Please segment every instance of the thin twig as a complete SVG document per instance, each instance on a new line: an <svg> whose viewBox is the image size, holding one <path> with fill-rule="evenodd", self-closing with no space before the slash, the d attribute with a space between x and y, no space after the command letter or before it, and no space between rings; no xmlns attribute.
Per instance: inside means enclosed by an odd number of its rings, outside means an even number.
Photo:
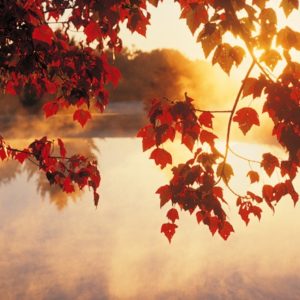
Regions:
<svg viewBox="0 0 300 300"><path fill-rule="evenodd" d="M10 148L12 147L8 146L6 148L11 151L14 152L22 153L27 154L31 156L35 156L33 155L35 154L29 151L20 150L15 148ZM47 157L57 159L72 160L70 159L75 160L77 159L69 157L55 156L50 155Z"/></svg>
<svg viewBox="0 0 300 300"><path fill-rule="evenodd" d="M231 128L232 120L237 107L238 103L240 99L246 82L246 80L249 76L255 65L255 61L254 60L251 64L251 65L246 74L241 86L237 95L233 106L231 111L228 123L227 130L226 141L226 145L224 159L224 164L225 164L227 157L229 148L229 144Z"/></svg>
<svg viewBox="0 0 300 300"><path fill-rule="evenodd" d="M54 8L50 9L41 11L45 14L51 12L56 12L57 10L57 8ZM71 6L64 8L64 10L68 10L73 9L77 6L73 5L75 6Z"/></svg>
<svg viewBox="0 0 300 300"><path fill-rule="evenodd" d="M29 161L38 167L40 167L40 165L34 161L29 157L30 158L27 158Z"/></svg>
<svg viewBox="0 0 300 300"><path fill-rule="evenodd" d="M49 24L56 24L54 25L59 24L67 24L70 22L68 21L48 21L44 23Z"/></svg>
<svg viewBox="0 0 300 300"><path fill-rule="evenodd" d="M239 154L232 150L232 149L229 145L228 147L229 151L234 155L239 158L249 162L260 164L262 163L259 161L250 159L243 156Z"/></svg>
<svg viewBox="0 0 300 300"><path fill-rule="evenodd" d="M234 191L231 187L228 182L225 182L225 184L229 191L236 196L241 198L244 199L248 198L248 196L247 195L243 196Z"/></svg>
<svg viewBox="0 0 300 300"><path fill-rule="evenodd" d="M231 110L207 110L199 109L195 109L195 111L199 112L203 112L216 113L231 113Z"/></svg>
<svg viewBox="0 0 300 300"><path fill-rule="evenodd" d="M226 141L225 147L225 151L222 169L221 173L219 178L215 184L216 185L219 183L223 175L224 169L227 159L229 148L230 135L232 122L233 117L235 112L243 90L245 85L246 81L255 65L255 61L252 61L251 65L247 72L240 88L237 95L232 108L229 119L227 128Z"/></svg>

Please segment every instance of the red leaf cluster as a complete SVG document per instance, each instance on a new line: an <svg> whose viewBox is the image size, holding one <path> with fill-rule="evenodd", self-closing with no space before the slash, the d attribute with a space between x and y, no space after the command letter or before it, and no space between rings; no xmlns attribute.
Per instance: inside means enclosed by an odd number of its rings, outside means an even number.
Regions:
<svg viewBox="0 0 300 300"><path fill-rule="evenodd" d="M244 41L253 59L253 63L242 82L240 90L231 110L224 111L230 113L226 139L226 148L223 154L216 149L216 136L213 131L213 113L196 109L193 99L185 95L184 100L175 102L154 100L148 115L149 123L136 135L142 139L143 151L151 150L150 158L162 169L170 164L172 172L170 182L157 190L161 207L170 202L174 207L168 211L167 218L171 221L162 225L161 230L170 242L177 228L175 222L179 217L177 208L196 215L197 222L207 226L212 234L218 233L225 241L234 230L228 220L224 207L227 203L223 196L223 189L218 185L221 180L237 197L240 217L248 224L251 213L260 219L262 210L258 205L264 201L272 210L277 202L288 194L296 204L299 196L293 185L300 165L300 64L293 60L291 49L300 50L300 33L289 27L277 26L277 12L268 1L227 1L205 0L197 1L179 0L181 15L192 33L198 32L197 42L201 43L205 57L212 56L212 64L218 64L228 75L235 64L238 68L247 52L239 46L225 42L224 36L228 31ZM130 30L145 36L150 17L145 0L133 1L118 0L96 1L58 1L37 0L33 1L7 1L0 9L0 71L2 80L0 86L3 92L18 96L28 89L40 98L47 93L49 101L42 106L46 118L56 114L62 109L73 107L73 119L83 127L91 117L91 108L103 112L108 103L107 84L117 85L120 78L120 71L108 62L105 50L109 47L115 54L122 49L122 42L119 36L121 22ZM238 195L228 184L235 172L227 161L230 139L231 121L236 122L244 135L255 125L261 126L257 111L251 107L236 109L242 97L263 98L263 110L273 122L273 134L289 156L281 161L271 153L264 153L260 165L270 178L277 168L283 180L275 185L263 184L260 196L248 190L244 196ZM77 185L81 190L85 185L93 189L95 206L99 200L97 189L100 183L100 176L96 163L80 155L68 156L63 141L58 139L59 156L51 155L55 144L45 137L36 140L23 150L11 148L0 136L0 160L13 159L21 163L32 159L45 174L50 184L56 184L67 193L72 193ZM175 166L171 154L163 146L167 142L179 140L193 155L188 161ZM281 6L286 16L300 7L298 1L281 1ZM280 61L285 61L286 65L279 77L275 81L270 74ZM70 30L83 30L84 39L76 43L70 37ZM252 184L260 181L260 175L250 168L248 175ZM262 73L259 77L250 77L253 65L257 65ZM53 21L61 24L60 30L52 28ZM148 0L157 7L159 0ZM260 57L254 57L261 51ZM275 44L280 47L273 49Z"/></svg>
<svg viewBox="0 0 300 300"><path fill-rule="evenodd" d="M187 211L191 214L195 213L197 222L207 225L213 235L217 232L225 241L234 230L228 220L223 206L228 204L223 197L223 189L217 185L222 178L227 186L234 173L233 168L224 160L224 156L215 148L215 141L217 137L211 130L213 126L212 121L213 117L212 113L201 111L199 115L193 104L193 100L185 94L185 100L177 102L170 102L154 100L148 115L149 123L139 131L137 136L142 138L144 152L154 147L149 158L154 159L156 164L163 168L167 165L171 165L173 175L168 184L159 188L156 193L159 194L161 207L171 202L172 206L176 205L183 211ZM274 202L278 202L285 196L289 194L295 203L298 201L298 194L293 187L292 180L297 174L297 164L289 160L280 162L272 153L264 153L260 165L270 177L276 168L280 168L282 176L287 176L291 178L274 186L263 184L261 195L257 195L250 191L244 196L238 196L237 204L239 208L239 213L243 221L248 224L250 220L249 215L253 214L260 220L263 209L259 206L263 201L272 209L274 209ZM194 153L193 158L174 167L171 154L161 147L168 141L174 142L181 139L181 144ZM254 124L259 126L258 113L253 109L248 107L238 110L233 118L239 125L244 134L248 132ZM170 242L175 232L176 227L167 223L162 226L162 231ZM252 184L260 181L260 176L257 171L251 170L247 174ZM174 223L177 218L178 211L173 207L166 216ZM195 144L203 146L194 150ZM208 145L209 151L202 150Z"/></svg>
<svg viewBox="0 0 300 300"><path fill-rule="evenodd" d="M58 186L67 193L71 193L75 191L75 187L76 185L80 190L86 186L92 188L94 195L94 202L97 207L99 196L97 190L100 184L100 175L98 170L96 161L90 161L86 158L80 155L73 155L69 157L66 156L67 152L63 142L60 138L57 141L59 148L59 155L52 154L54 149L54 142L49 140L45 137L33 142L26 148L22 150L15 149L8 145L0 138L0 156L2 160L7 159L12 159L22 163L28 159L38 165L39 169L45 173L47 179L51 185L54 184Z"/></svg>

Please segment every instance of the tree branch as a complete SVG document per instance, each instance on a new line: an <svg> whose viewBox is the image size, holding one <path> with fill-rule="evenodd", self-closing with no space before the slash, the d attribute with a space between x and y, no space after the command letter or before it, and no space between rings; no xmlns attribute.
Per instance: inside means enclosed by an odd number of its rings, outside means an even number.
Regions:
<svg viewBox="0 0 300 300"><path fill-rule="evenodd" d="M237 106L243 91L246 81L246 80L249 76L255 65L255 61L253 60L247 72L240 88L237 95L232 108L229 119L227 129L226 139L225 152L224 157L222 170L219 178L215 184L215 185L219 183L222 177L224 170L225 165L227 160L229 148L230 135L232 122L233 117Z"/></svg>
<svg viewBox="0 0 300 300"><path fill-rule="evenodd" d="M35 156L33 155L35 154L29 151L20 150L15 148L9 147L11 146L6 146L7 149L13 152L15 152L27 154L31 156ZM67 160L71 160L71 158L72 157L66 157L49 155L48 157L50 158L59 159ZM3 147L5 146L0 146L0 148ZM72 158L73 160L77 160L73 158Z"/></svg>

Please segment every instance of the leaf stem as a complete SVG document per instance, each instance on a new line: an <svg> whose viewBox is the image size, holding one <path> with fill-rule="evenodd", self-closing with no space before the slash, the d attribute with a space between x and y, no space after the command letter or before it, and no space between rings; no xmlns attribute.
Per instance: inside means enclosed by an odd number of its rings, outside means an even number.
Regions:
<svg viewBox="0 0 300 300"><path fill-rule="evenodd" d="M243 156L239 154L232 150L232 149L229 145L228 147L229 151L234 155L239 158L249 162L254 163L260 164L261 162L259 161L250 159Z"/></svg>
<svg viewBox="0 0 300 300"><path fill-rule="evenodd" d="M249 197L246 195L243 196L234 191L231 187L228 182L225 182L225 184L229 191L236 196L242 198L242 199L246 199Z"/></svg>
<svg viewBox="0 0 300 300"><path fill-rule="evenodd" d="M231 113L231 110L207 110L199 109L195 109L195 111L199 112L203 112L216 113Z"/></svg>

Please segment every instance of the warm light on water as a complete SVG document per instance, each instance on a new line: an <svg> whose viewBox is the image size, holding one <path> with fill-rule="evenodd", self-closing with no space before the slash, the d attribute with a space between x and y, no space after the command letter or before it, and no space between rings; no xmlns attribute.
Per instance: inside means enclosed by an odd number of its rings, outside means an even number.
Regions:
<svg viewBox="0 0 300 300"><path fill-rule="evenodd" d="M160 171L148 158L148 153L142 153L140 140L124 138L94 140L99 148L98 156L102 173L101 199L99 208L95 211L91 195L87 192L74 204L71 200L65 209L59 210L46 199L42 200L36 189L34 177L27 181L27 176L23 172L11 182L1 186L0 277L0 289L1 299L299 299L300 295L299 258L300 230L299 207L294 208L291 199L283 199L276 209L275 215L266 207L260 223L252 218L248 228L235 214L235 197L228 194L227 199L230 204L228 212L236 231L226 243L218 236L212 237L207 228L197 224L195 218L182 215L179 224L179 228L170 246L160 231L160 226L165 220L165 209L160 210L156 189L167 182L167 174ZM244 147L233 143L234 150L240 148L240 153L246 156L260 149L249 145ZM238 188L245 176L241 175L232 180L232 185ZM235 163L230 157L232 165L239 166L242 174L247 169L241 162ZM275 150L267 147L266 151ZM245 179L244 187L249 182Z"/></svg>

